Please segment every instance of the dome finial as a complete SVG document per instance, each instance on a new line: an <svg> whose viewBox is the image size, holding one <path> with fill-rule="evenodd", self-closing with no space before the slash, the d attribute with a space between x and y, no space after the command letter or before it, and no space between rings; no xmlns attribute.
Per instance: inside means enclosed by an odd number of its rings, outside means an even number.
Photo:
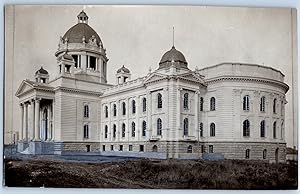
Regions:
<svg viewBox="0 0 300 194"><path fill-rule="evenodd" d="M86 13L85 13L83 9L78 15L77 17L78 19L78 23L86 23L87 25L88 21L88 17Z"/></svg>
<svg viewBox="0 0 300 194"><path fill-rule="evenodd" d="M175 34L174 25L173 27L173 44L172 48L175 48L174 43L174 32Z"/></svg>

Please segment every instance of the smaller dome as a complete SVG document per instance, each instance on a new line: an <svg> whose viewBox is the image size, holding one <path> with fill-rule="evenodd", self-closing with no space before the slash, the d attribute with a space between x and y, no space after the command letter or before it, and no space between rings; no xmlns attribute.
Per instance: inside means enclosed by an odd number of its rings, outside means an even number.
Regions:
<svg viewBox="0 0 300 194"><path fill-rule="evenodd" d="M44 74L48 75L48 72L44 69L43 69L42 65L41 68L37 71L36 71L35 75L40 74Z"/></svg>
<svg viewBox="0 0 300 194"><path fill-rule="evenodd" d="M63 56L62 56L64 59L71 60L73 61L73 57L65 52Z"/></svg>
<svg viewBox="0 0 300 194"><path fill-rule="evenodd" d="M78 20L83 21L87 21L88 19L88 17L86 13L82 10L78 15L78 17L77 15Z"/></svg>
<svg viewBox="0 0 300 194"><path fill-rule="evenodd" d="M180 62L184 64L187 64L187 62L184 56L180 51L176 50L174 46L172 46L171 50L168 51L163 55L159 64L162 64L168 62Z"/></svg>
<svg viewBox="0 0 300 194"><path fill-rule="evenodd" d="M117 73L121 73L122 72L126 73L130 73L130 70L128 69L123 65L120 69L117 70Z"/></svg>

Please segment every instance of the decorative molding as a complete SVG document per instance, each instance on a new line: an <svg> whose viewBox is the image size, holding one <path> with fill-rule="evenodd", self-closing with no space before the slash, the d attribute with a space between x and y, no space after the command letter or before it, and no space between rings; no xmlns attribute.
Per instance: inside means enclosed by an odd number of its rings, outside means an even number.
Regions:
<svg viewBox="0 0 300 194"><path fill-rule="evenodd" d="M249 77L216 77L218 78L213 78L209 80L206 80L205 83L208 84L215 83L223 81L235 81L250 82L254 82L270 84L272 85L279 86L286 92L288 91L289 87L288 85L282 82L277 81L273 80L265 79L261 78Z"/></svg>

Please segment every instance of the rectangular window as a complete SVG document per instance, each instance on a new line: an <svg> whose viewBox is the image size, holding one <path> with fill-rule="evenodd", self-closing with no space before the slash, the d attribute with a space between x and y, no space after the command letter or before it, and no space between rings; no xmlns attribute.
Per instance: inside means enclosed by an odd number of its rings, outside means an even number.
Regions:
<svg viewBox="0 0 300 194"><path fill-rule="evenodd" d="M133 146L131 145L129 145L129 151L132 151L133 150Z"/></svg>
<svg viewBox="0 0 300 194"><path fill-rule="evenodd" d="M248 159L250 158L250 149L247 149L245 152L245 158Z"/></svg>
<svg viewBox="0 0 300 194"><path fill-rule="evenodd" d="M213 145L209 145L209 153L213 153L214 152L213 147Z"/></svg>
<svg viewBox="0 0 300 194"><path fill-rule="evenodd" d="M102 145L102 151L105 151L105 145Z"/></svg>
<svg viewBox="0 0 300 194"><path fill-rule="evenodd" d="M111 151L115 150L114 149L114 146L112 144L111 146Z"/></svg>
<svg viewBox="0 0 300 194"><path fill-rule="evenodd" d="M90 67L92 70L96 70L96 57L90 56Z"/></svg>
<svg viewBox="0 0 300 194"><path fill-rule="evenodd" d="M119 151L123 151L123 145L120 145L119 147Z"/></svg>
<svg viewBox="0 0 300 194"><path fill-rule="evenodd" d="M75 68L78 68L78 55L72 55L73 58L75 63Z"/></svg>
<svg viewBox="0 0 300 194"><path fill-rule="evenodd" d="M144 145L140 145L140 152L144 152Z"/></svg>
<svg viewBox="0 0 300 194"><path fill-rule="evenodd" d="M201 145L201 153L204 153L205 152L205 148L204 145Z"/></svg>
<svg viewBox="0 0 300 194"><path fill-rule="evenodd" d="M86 145L87 152L90 152L90 145Z"/></svg>

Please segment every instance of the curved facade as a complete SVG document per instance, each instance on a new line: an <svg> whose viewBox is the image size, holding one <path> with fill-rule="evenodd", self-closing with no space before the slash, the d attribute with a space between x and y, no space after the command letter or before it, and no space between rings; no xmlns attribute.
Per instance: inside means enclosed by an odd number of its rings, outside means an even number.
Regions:
<svg viewBox="0 0 300 194"><path fill-rule="evenodd" d="M60 41L58 50L55 54L58 62L56 79L48 80L49 75L40 71L36 76L36 81L24 80L17 92L16 96L20 98L20 108L22 119L20 132L21 136L18 146L20 152L26 150L34 154L62 154L70 152L96 152L103 155L117 155L139 157L168 158L190 158L197 159L205 157L221 156L227 159L239 159L262 160L272 162L285 162L285 106L286 102L285 95L289 88L284 82L284 75L278 70L268 67L254 64L224 63L193 71L188 68L188 64L182 52L176 50L174 46L163 55L156 70L135 80L131 80L130 70L123 66L116 70L116 84L112 85L106 84L106 65L108 60L101 39L90 27L79 30L80 26L87 26L88 16L82 11L78 16L78 24L71 28Z"/></svg>

